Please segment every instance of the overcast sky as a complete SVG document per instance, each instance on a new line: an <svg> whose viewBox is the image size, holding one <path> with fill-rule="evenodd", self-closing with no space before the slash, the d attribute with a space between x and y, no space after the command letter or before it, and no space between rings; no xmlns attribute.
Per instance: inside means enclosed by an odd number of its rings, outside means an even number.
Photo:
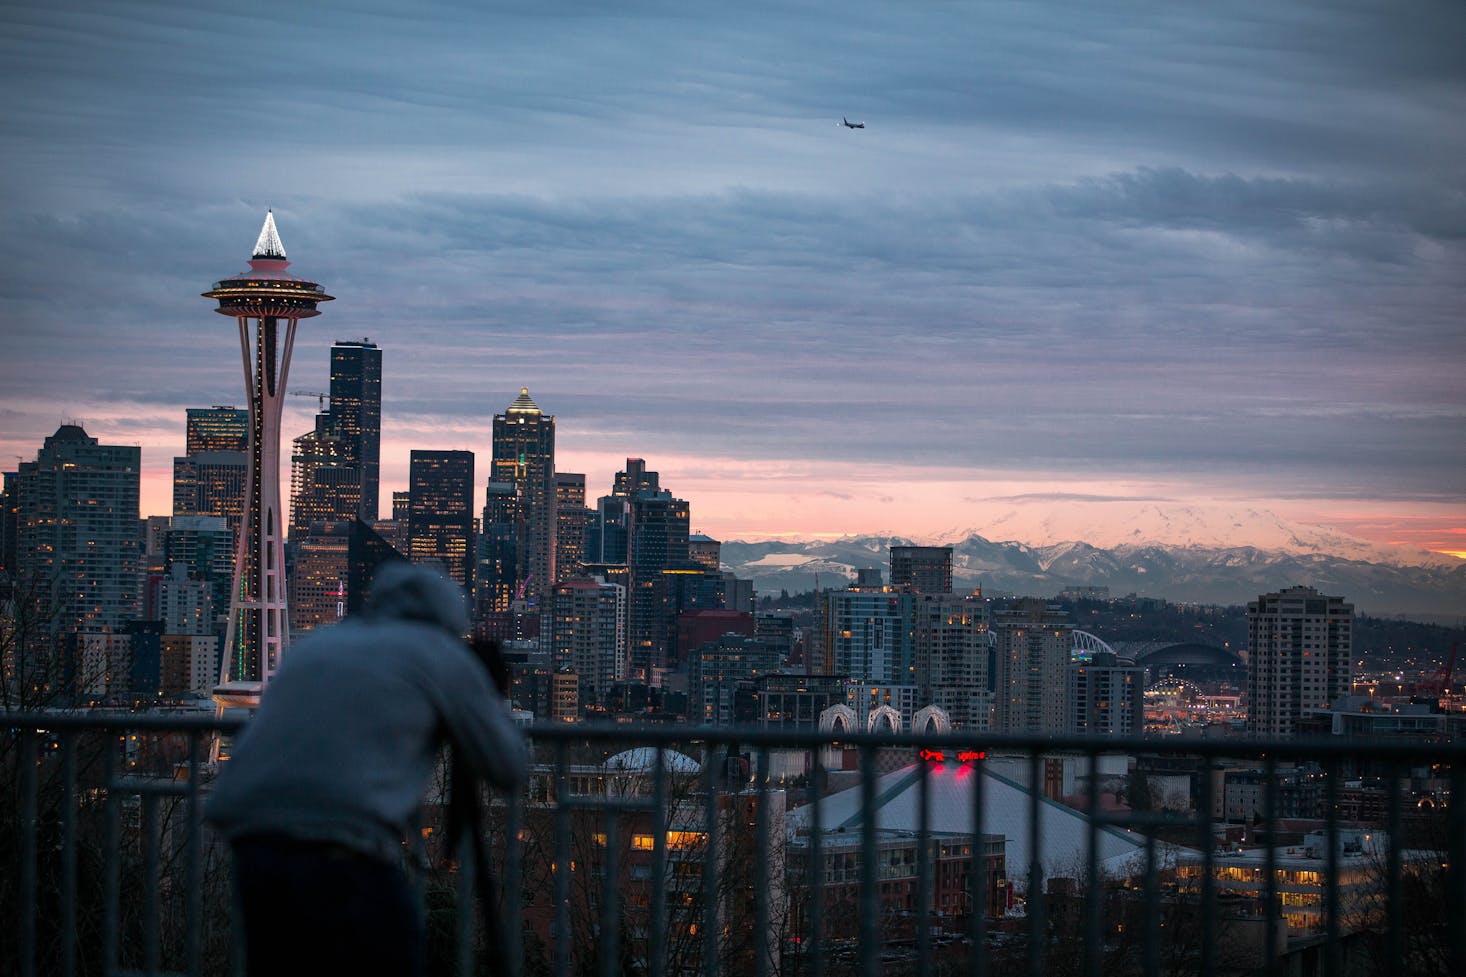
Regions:
<svg viewBox="0 0 1466 977"><path fill-rule="evenodd" d="M368 336L384 349L384 482L404 489L409 448L468 448L488 458L491 419L524 387L558 421L559 469L586 472L591 496L605 493L625 456L642 456L692 508L694 527L722 537L888 530L914 536L987 523L1017 504L1069 505L1246 503L1375 538L1466 552L1466 6L1457 2L1015 3L555 3L72 3L0 5L0 188L6 231L0 238L0 448L28 459L62 420L78 420L100 439L144 446L144 511L167 512L170 458L182 450L185 407L244 402L234 329L198 293L242 269L269 206L296 272L338 297L300 330L291 388L325 390L331 341ZM299 397L286 436L308 430L314 400Z"/></svg>

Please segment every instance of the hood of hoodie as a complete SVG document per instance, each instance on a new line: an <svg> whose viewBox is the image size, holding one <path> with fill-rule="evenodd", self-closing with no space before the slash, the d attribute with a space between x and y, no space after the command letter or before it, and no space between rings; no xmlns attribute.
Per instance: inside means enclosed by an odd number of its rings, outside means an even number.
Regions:
<svg viewBox="0 0 1466 977"><path fill-rule="evenodd" d="M466 595L454 581L439 572L406 562L393 561L382 566L375 577L364 605L365 612L371 617L417 622L437 626L459 639L468 632L470 625Z"/></svg>

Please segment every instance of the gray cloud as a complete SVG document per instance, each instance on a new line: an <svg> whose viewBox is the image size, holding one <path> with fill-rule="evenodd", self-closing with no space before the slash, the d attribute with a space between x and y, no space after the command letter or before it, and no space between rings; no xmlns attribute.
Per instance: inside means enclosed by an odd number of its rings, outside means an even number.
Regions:
<svg viewBox="0 0 1466 977"><path fill-rule="evenodd" d="M717 11L672 4L434 5L408 18L393 4L328 3L233 12L165 2L0 13L0 79L12 95L0 131L8 231L0 241L0 319L10 351L0 370L16 441L36 443L67 402L174 413L181 434L183 407L239 399L232 329L197 294L240 268L265 206L274 206L297 272L321 280L339 299L303 328L292 383L318 389L330 339L369 335L386 349L388 413L484 426L523 383L584 443L635 454L716 452L738 457L1242 477L1274 493L1447 497L1461 485L1466 234L1466 153L1463 15L1456 4L1250 4L1213 14L1155 3L1108 14L1089 5L760 5ZM842 113L869 122L859 133L835 124Z"/></svg>

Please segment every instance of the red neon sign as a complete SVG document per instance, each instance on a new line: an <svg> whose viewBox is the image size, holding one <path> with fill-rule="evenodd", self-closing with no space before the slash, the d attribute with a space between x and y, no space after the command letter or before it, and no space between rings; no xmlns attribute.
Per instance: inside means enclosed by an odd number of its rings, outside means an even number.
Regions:
<svg viewBox="0 0 1466 977"><path fill-rule="evenodd" d="M930 763L945 763L946 755L944 751L927 748L922 748L918 754L920 760ZM960 763L968 763L985 759L985 751L967 750L960 750L955 755L956 761Z"/></svg>

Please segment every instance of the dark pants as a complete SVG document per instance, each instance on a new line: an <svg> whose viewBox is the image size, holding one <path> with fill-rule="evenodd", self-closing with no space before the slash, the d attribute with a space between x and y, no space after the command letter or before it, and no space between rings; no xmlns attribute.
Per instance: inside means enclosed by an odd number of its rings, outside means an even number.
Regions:
<svg viewBox="0 0 1466 977"><path fill-rule="evenodd" d="M234 841L236 879L244 920L247 970L253 977L295 975L422 975L425 938L419 910L402 868L332 845L298 841L278 836L251 836Z"/></svg>

